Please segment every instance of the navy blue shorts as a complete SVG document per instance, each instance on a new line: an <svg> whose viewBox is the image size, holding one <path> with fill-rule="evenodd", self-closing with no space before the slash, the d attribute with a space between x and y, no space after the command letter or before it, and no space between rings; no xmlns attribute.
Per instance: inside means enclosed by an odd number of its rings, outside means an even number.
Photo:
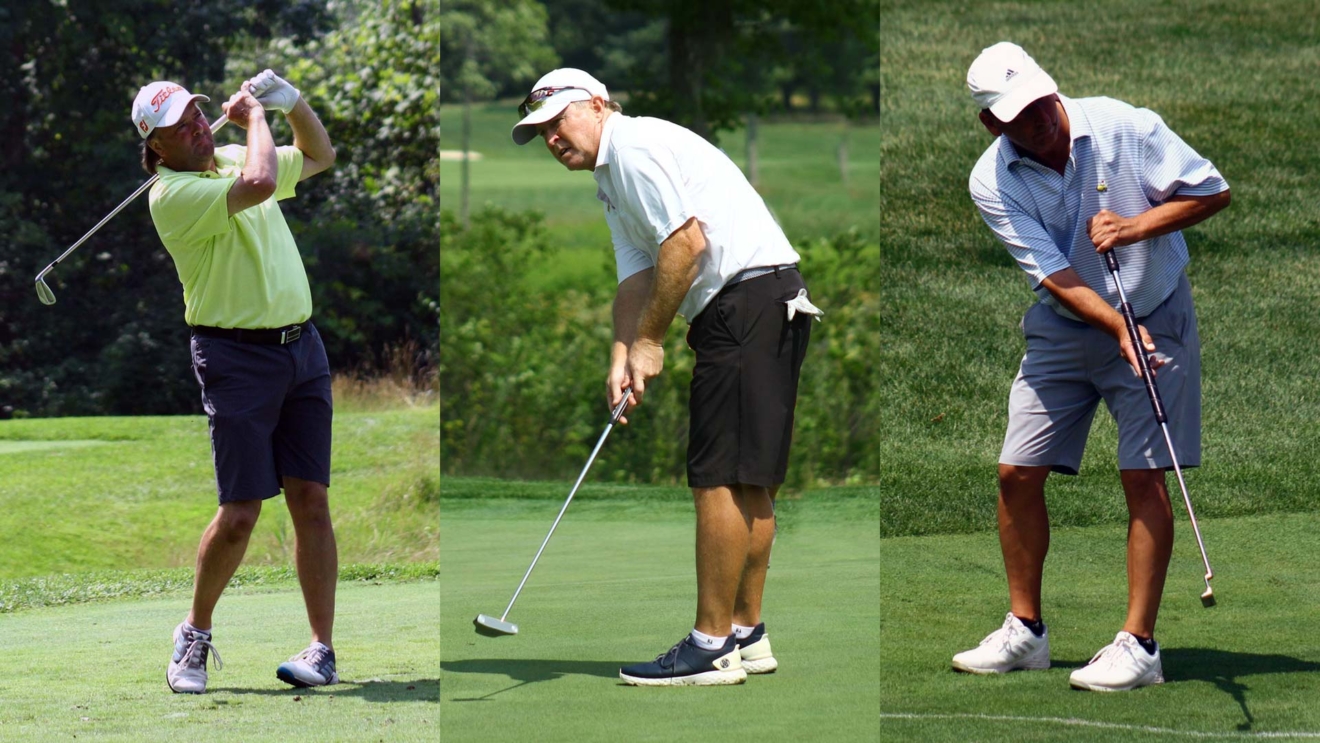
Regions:
<svg viewBox="0 0 1320 743"><path fill-rule="evenodd" d="M788 464L800 370L808 347L812 318L800 312L789 322L785 303L806 287L797 268L788 268L725 287L692 322L686 340L697 356L690 390L690 418L687 466L689 487L700 488L742 484L772 488L784 483Z"/></svg>
<svg viewBox="0 0 1320 743"><path fill-rule="evenodd" d="M331 377L324 347L315 327L309 323L299 338L285 345L262 345L194 334L190 342L193 370L201 387L203 405L209 420L219 503L267 499L280 494L283 477L292 477L329 485L332 411Z"/></svg>

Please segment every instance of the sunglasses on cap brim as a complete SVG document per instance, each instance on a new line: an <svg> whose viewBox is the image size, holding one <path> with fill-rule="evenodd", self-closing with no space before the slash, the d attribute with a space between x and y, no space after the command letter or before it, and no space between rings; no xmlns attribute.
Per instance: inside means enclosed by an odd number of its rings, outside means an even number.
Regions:
<svg viewBox="0 0 1320 743"><path fill-rule="evenodd" d="M548 99L561 92L569 90L580 90L590 93L586 88L575 86L562 86L558 87L546 87L532 91L519 106L519 115L524 118L543 107Z"/></svg>

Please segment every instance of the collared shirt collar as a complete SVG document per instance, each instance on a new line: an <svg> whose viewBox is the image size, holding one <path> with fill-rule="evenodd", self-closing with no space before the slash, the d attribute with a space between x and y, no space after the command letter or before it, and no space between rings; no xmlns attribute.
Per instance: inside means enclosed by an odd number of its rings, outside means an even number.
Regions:
<svg viewBox="0 0 1320 743"><path fill-rule="evenodd" d="M595 168L597 170L603 166L609 164L609 159L608 154L614 126L621 114L613 112L604 121L598 146L597 158Z"/></svg>

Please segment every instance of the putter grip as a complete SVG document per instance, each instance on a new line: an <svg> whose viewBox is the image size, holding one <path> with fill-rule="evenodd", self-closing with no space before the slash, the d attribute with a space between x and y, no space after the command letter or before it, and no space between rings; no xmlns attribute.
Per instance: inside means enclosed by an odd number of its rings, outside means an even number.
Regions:
<svg viewBox="0 0 1320 743"><path fill-rule="evenodd" d="M1147 354L1141 342L1140 334L1131 306L1126 302L1122 302L1122 312L1130 339L1137 357L1139 366L1152 408L1158 423L1163 424L1167 422L1167 416L1164 410L1161 397L1154 381Z"/></svg>

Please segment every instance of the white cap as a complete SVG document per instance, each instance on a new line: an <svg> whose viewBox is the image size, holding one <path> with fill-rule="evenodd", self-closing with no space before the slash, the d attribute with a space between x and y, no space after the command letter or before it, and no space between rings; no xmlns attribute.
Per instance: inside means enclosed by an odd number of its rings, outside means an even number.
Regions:
<svg viewBox="0 0 1320 743"><path fill-rule="evenodd" d="M1057 92L1057 84L1021 47L1010 42L1000 42L983 50L968 70L967 84L973 98L981 108L990 110L993 115L1002 122L1011 122L1025 108L1034 101Z"/></svg>
<svg viewBox="0 0 1320 743"><path fill-rule="evenodd" d="M532 89L532 93L546 89L565 88L545 99L541 106L520 120L512 129L512 140L519 145L524 145L537 137L536 125L550 120L559 115L567 105L573 102L591 100L595 95L609 101L608 91L605 86L591 75L581 70L572 68L559 68L548 73L538 80Z"/></svg>
<svg viewBox="0 0 1320 743"><path fill-rule="evenodd" d="M209 98L203 95L193 95L180 85L166 81L156 81L141 88L134 100L132 111L132 120L140 136L145 139L155 128L172 126L178 123L189 103L195 100L209 102Z"/></svg>

